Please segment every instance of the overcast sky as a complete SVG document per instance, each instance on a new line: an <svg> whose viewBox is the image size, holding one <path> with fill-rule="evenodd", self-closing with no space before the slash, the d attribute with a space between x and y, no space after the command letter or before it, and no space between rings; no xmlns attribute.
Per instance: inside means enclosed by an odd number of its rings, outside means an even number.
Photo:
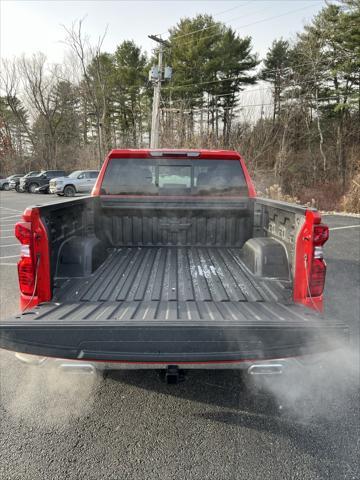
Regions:
<svg viewBox="0 0 360 480"><path fill-rule="evenodd" d="M1 57L6 58L15 55L30 54L40 51L44 52L50 61L62 62L65 47L61 42L64 38L64 32L61 25L71 26L72 21L86 17L84 29L95 42L108 25L108 31L103 48L111 53L123 40L132 39L150 53L153 43L146 35L163 33L166 39L167 29L177 23L181 17L194 16L199 13L212 14L216 20L222 21L236 29L241 36L250 35L253 39L254 50L263 56L274 38L294 38L296 32L324 6L324 0L277 0L189 1L151 1L116 1L64 0L60 1L0 0L1 12Z"/></svg>
<svg viewBox="0 0 360 480"><path fill-rule="evenodd" d="M230 0L177 1L165 0L161 1L81 0L43 1L21 0L0 0L1 16L1 57L6 58L43 51L51 62L62 63L66 46L62 43L65 35L62 25L69 27L75 21L86 17L83 28L94 44L107 28L107 33L103 46L104 51L112 52L124 40L132 39L146 51L150 53L155 43L148 38L148 34L160 34L166 39L168 28L175 25L183 17L192 17L199 13L212 14L215 19L233 27L242 36L252 36L254 50L262 59L274 38L292 39L313 16L325 5L324 0ZM239 97L240 108L239 113L246 121L258 118L262 112L268 115L271 110L272 94L270 84L259 82L255 85L246 87Z"/></svg>

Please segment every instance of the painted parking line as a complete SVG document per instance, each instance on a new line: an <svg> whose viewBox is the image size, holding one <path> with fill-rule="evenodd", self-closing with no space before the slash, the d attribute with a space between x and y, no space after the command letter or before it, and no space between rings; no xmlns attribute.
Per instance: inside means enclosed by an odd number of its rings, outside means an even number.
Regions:
<svg viewBox="0 0 360 480"><path fill-rule="evenodd" d="M1 212L0 210L0 220L7 220L14 219L15 222L16 220L16 218L18 218L22 216L21 214L16 214L9 212Z"/></svg>
<svg viewBox="0 0 360 480"><path fill-rule="evenodd" d="M338 227L334 227L329 229L330 231L346 229L355 228L360 228L360 224L356 225L344 226Z"/></svg>
<svg viewBox="0 0 360 480"><path fill-rule="evenodd" d="M2 259L15 258L19 258L19 253L18 255L4 256L0 256L0 262Z"/></svg>
<svg viewBox="0 0 360 480"><path fill-rule="evenodd" d="M0 266L17 266L17 263L3 262L0 261Z"/></svg>
<svg viewBox="0 0 360 480"><path fill-rule="evenodd" d="M21 217L21 214L15 214L9 215L7 213L5 217L2 217L0 214L0 218L1 222L3 220L5 220L16 217Z"/></svg>
<svg viewBox="0 0 360 480"><path fill-rule="evenodd" d="M10 208L6 207L0 206L0 210L1 209L12 211L17 212L21 214L22 214L22 211L20 210Z"/></svg>
<svg viewBox="0 0 360 480"><path fill-rule="evenodd" d="M0 234L0 240L3 239L10 239L10 238L14 239L16 237L14 235L6 236L1 236Z"/></svg>
<svg viewBox="0 0 360 480"><path fill-rule="evenodd" d="M4 245L0 245L0 248L8 247L19 246L19 243L15 244L10 244Z"/></svg>

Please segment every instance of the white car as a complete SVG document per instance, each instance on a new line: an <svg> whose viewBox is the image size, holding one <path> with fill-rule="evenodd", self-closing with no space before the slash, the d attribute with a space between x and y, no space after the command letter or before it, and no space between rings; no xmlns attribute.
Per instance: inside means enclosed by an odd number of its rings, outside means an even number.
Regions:
<svg viewBox="0 0 360 480"><path fill-rule="evenodd" d="M73 196L77 193L90 193L92 189L95 184L99 172L94 170L80 170L72 172L69 176L65 177L58 177L50 180L49 187L49 191L54 194L68 196L68 197Z"/></svg>
<svg viewBox="0 0 360 480"><path fill-rule="evenodd" d="M3 179L0 179L0 190L9 190L9 186L11 181L16 178L20 178L24 176L24 174L15 174Z"/></svg>

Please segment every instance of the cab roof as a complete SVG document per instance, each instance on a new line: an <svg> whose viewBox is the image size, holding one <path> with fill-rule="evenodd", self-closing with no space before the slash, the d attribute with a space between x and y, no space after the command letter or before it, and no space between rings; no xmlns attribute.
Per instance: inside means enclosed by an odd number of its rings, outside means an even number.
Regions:
<svg viewBox="0 0 360 480"><path fill-rule="evenodd" d="M163 148L161 149L114 149L109 152L108 158L178 158L205 159L229 160L231 159L238 160L241 158L239 153L233 150L217 150L195 149L169 149Z"/></svg>

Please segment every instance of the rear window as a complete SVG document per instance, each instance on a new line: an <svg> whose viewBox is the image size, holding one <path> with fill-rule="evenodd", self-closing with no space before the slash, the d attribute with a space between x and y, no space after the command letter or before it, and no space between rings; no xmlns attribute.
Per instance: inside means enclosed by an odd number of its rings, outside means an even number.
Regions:
<svg viewBox="0 0 360 480"><path fill-rule="evenodd" d="M198 159L194 160L166 159L136 159L114 158L109 161L102 184L101 195L157 195L224 196L231 195L248 196L248 190L244 175L239 160L204 160Z"/></svg>

